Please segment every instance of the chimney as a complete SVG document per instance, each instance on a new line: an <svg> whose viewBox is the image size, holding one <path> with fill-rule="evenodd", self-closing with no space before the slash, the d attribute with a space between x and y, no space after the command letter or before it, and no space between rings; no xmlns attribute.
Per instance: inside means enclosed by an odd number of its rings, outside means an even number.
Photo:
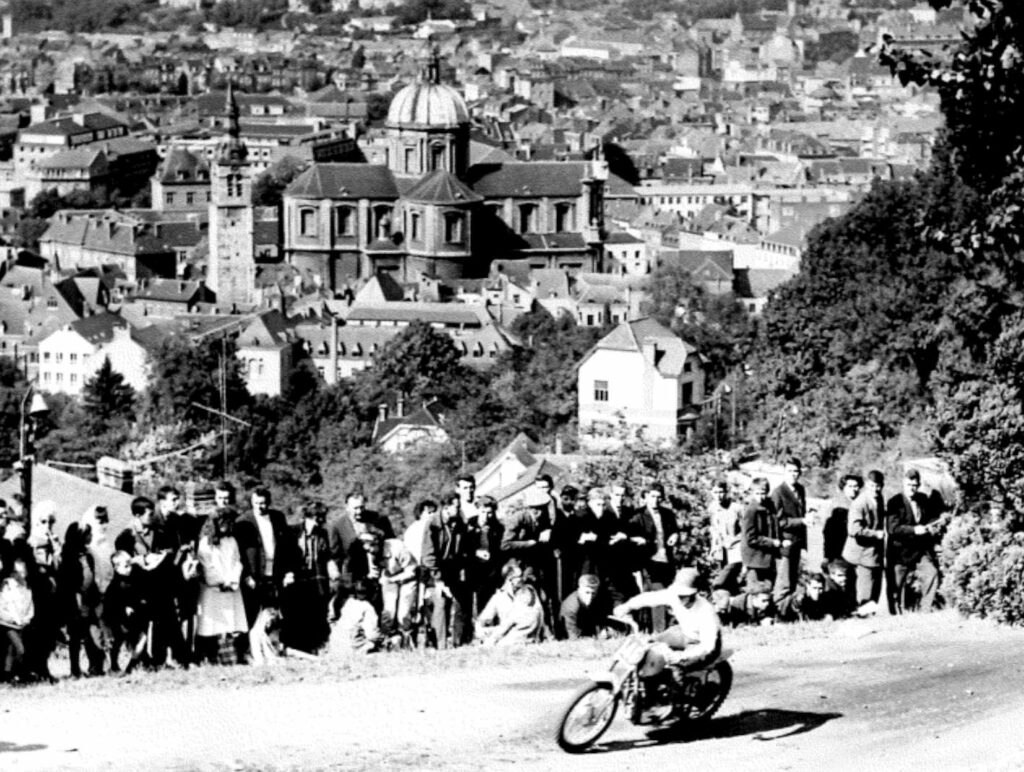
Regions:
<svg viewBox="0 0 1024 772"><path fill-rule="evenodd" d="M656 364L658 351L656 342L652 340L645 340L642 345L642 350L644 359L652 364Z"/></svg>
<svg viewBox="0 0 1024 772"><path fill-rule="evenodd" d="M401 418L405 416L405 411L404 394L399 393L396 404L396 417Z"/></svg>
<svg viewBox="0 0 1024 772"><path fill-rule="evenodd" d="M559 456L563 454L563 441L561 435L557 434L555 438L554 445L554 454Z"/></svg>
<svg viewBox="0 0 1024 772"><path fill-rule="evenodd" d="M84 113L73 113L72 118L73 122L77 125L83 127L85 126L85 119L86 117Z"/></svg>
<svg viewBox="0 0 1024 772"><path fill-rule="evenodd" d="M384 403L378 405L378 421L382 422L388 420L388 406Z"/></svg>

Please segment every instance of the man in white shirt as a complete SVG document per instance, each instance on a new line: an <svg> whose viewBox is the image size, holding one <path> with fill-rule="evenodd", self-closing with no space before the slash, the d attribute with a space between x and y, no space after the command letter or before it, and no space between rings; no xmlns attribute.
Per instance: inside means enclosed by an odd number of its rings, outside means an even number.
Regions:
<svg viewBox="0 0 1024 772"><path fill-rule="evenodd" d="M675 654L670 660L670 664L682 670L691 670L706 666L720 655L722 642L721 625L713 605L699 594L696 586L699 576L696 568L681 568L669 588L641 593L615 608L614 616L623 616L628 613L645 608L668 607L675 619L675 624L654 638L658 641L668 644Z"/></svg>

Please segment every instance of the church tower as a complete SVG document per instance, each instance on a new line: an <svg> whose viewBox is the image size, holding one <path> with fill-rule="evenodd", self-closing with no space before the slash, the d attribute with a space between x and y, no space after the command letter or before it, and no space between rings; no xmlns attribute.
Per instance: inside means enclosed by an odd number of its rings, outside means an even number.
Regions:
<svg viewBox="0 0 1024 772"><path fill-rule="evenodd" d="M218 147L211 169L211 200L209 210L209 250L207 280L208 287L216 293L216 300L219 305L248 306L255 303L254 220L252 201L252 176L247 149L240 138L239 112L232 85L229 81L226 101L228 134Z"/></svg>

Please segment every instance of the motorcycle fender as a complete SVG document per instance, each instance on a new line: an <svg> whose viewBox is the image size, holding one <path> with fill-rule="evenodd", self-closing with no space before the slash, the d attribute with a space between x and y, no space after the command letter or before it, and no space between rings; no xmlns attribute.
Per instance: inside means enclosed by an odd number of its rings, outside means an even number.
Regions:
<svg viewBox="0 0 1024 772"><path fill-rule="evenodd" d="M588 674L588 678L597 684L611 687L614 691L618 691L619 685L618 681L613 674L607 671L602 671L598 672L593 672Z"/></svg>

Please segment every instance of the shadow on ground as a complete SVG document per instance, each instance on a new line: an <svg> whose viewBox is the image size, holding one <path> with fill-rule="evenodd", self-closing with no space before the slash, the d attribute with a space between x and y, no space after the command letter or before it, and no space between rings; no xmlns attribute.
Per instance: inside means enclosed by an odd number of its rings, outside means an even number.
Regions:
<svg viewBox="0 0 1024 772"><path fill-rule="evenodd" d="M23 745L11 742L4 741L0 741L0 754L5 753L11 753L37 751L46 749L47 746L43 744L29 744Z"/></svg>
<svg viewBox="0 0 1024 772"><path fill-rule="evenodd" d="M591 753L603 753L627 750L638 748L711 739L721 739L748 736L754 740L766 742L799 735L816 729L831 720L842 717L842 713L828 712L819 713L779 709L764 709L753 711L747 711L713 720L699 731L689 731L683 726L652 730L645 737L632 740L615 741L595 746Z"/></svg>

